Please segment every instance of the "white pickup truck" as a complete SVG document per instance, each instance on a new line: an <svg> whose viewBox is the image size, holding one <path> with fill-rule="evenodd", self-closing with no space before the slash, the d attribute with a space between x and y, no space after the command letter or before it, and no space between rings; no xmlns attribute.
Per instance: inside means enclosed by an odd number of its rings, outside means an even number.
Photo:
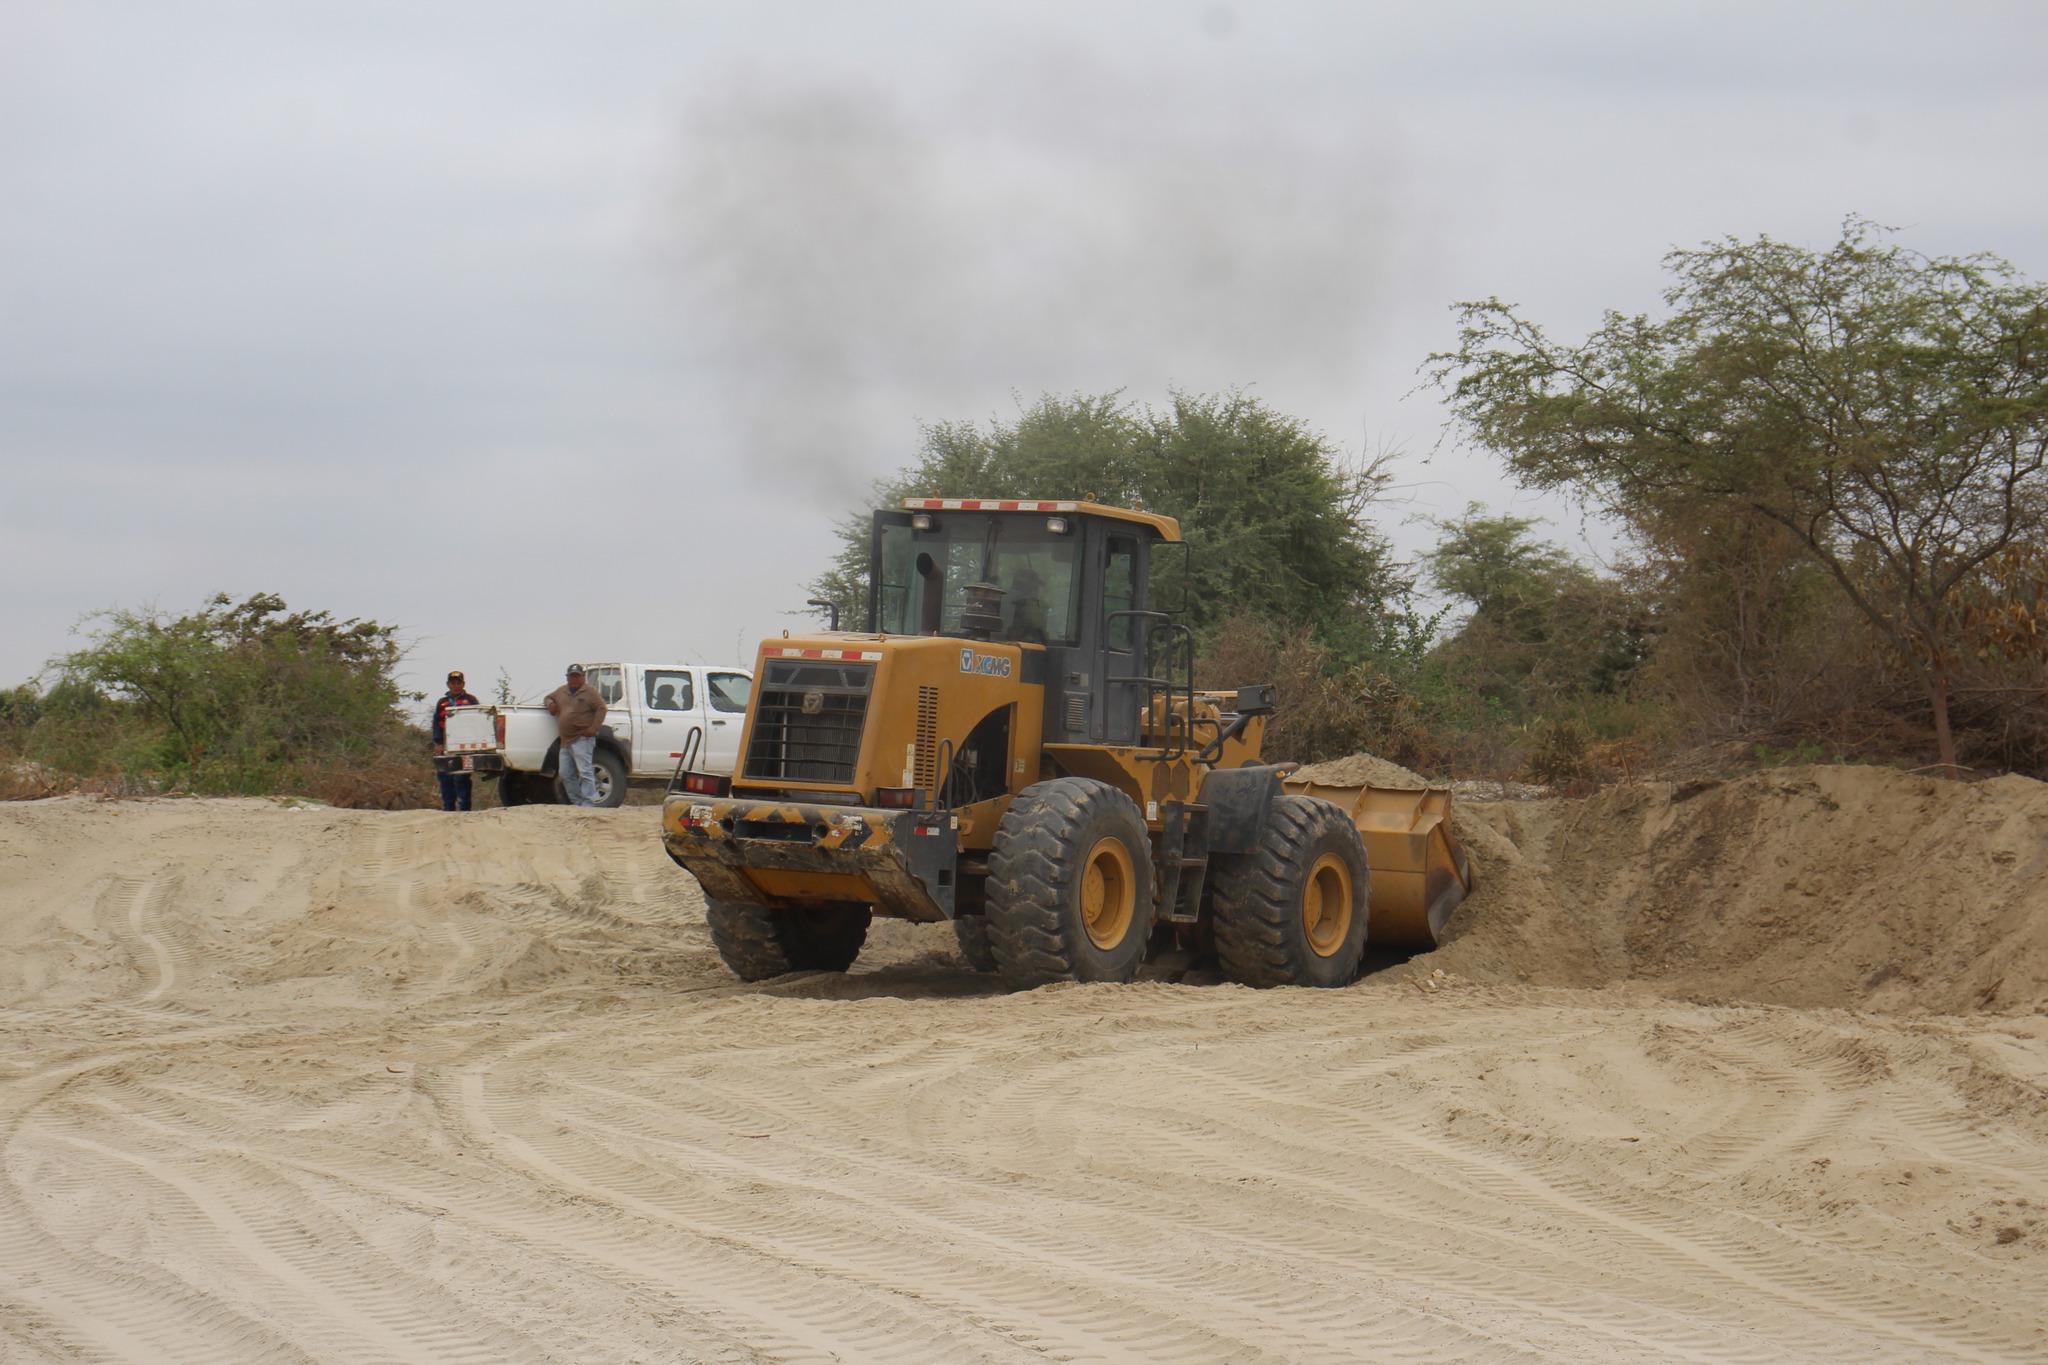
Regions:
<svg viewBox="0 0 2048 1365"><path fill-rule="evenodd" d="M601 663L587 666L586 684L598 688L609 710L597 740L594 762L600 806L623 804L629 784L666 782L693 741L702 754L692 758L692 770L730 774L737 762L739 741L753 680L746 668L679 664ZM543 705L501 704L452 709L447 717L445 751L436 758L437 771L497 775L502 805L567 803L558 778L559 726Z"/></svg>

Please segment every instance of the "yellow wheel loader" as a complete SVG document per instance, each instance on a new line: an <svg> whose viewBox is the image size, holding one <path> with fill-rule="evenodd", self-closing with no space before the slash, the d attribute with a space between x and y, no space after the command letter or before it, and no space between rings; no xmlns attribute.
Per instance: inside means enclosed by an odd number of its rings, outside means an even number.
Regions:
<svg viewBox="0 0 2048 1365"><path fill-rule="evenodd" d="M1151 949L1213 953L1225 975L1251 986L1341 986L1355 979L1366 944L1428 948L1471 885L1471 869L1451 834L1449 792L1310 786L1258 757L1275 698L1269 686L1216 694L1192 688L1193 636L1181 613L1153 601L1154 568L1175 568L1184 595L1186 545L1173 518L1081 501L914 499L874 514L867 632L833 630L763 642L733 776L692 770L695 746L686 746L662 814L666 850L703 885L713 940L728 966L747 981L803 970L845 971L857 957L873 915L952 923L967 960L1022 987L1057 981L1128 982Z"/></svg>

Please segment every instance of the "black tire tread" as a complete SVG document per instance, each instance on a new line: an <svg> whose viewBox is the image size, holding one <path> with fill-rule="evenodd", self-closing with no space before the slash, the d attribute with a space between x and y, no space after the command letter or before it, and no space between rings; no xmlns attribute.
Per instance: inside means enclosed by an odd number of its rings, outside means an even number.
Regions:
<svg viewBox="0 0 2048 1365"><path fill-rule="evenodd" d="M724 902L706 897L706 917L713 943L726 965L745 982L761 981L799 971L845 972L855 961L864 942L872 917L867 906L837 906L814 910L793 910Z"/></svg>
<svg viewBox="0 0 2048 1365"><path fill-rule="evenodd" d="M1337 806L1322 800L1291 794L1274 799L1258 844L1250 853L1215 858L1212 874L1215 951L1224 975L1247 986L1266 988L1287 985L1347 984L1356 971L1356 958L1340 973L1344 979L1334 982L1312 979L1320 971L1300 922L1302 884L1314 860L1307 854L1323 835L1336 833L1353 847L1353 888L1361 903L1353 912L1364 922L1369 898L1368 870L1362 840L1353 821Z"/></svg>
<svg viewBox="0 0 2048 1365"><path fill-rule="evenodd" d="M1107 783L1081 778L1058 778L1029 787L1013 801L1002 819L990 856L986 917L989 943L1000 971L1011 984L1026 988L1059 981L1132 979L1139 962L1152 915L1150 848L1143 823L1129 797ZM1140 947L1127 964L1102 975L1076 940L1086 932L1067 923L1063 910L1070 902L1084 850L1078 847L1083 829L1112 810L1126 812L1135 826L1138 841L1131 850L1138 887L1133 933Z"/></svg>
<svg viewBox="0 0 2048 1365"><path fill-rule="evenodd" d="M1000 969L990 942L987 916L978 914L957 916L952 922L957 945L961 956L975 972L991 973Z"/></svg>

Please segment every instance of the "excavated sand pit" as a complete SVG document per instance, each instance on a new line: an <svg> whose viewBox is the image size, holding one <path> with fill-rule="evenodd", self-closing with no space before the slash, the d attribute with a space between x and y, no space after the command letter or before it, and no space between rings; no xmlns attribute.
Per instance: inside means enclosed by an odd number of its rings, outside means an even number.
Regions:
<svg viewBox="0 0 2048 1365"><path fill-rule="evenodd" d="M1904 1013L2036 1013L2048 1008L2048 785L2011 775L1968 787L1874 768L1814 767L1757 775L1736 782L1619 786L1587 800L1466 805L1457 829L1484 872L1483 885L1430 965L1479 979L1582 986L1634 983L1681 996Z"/></svg>
<svg viewBox="0 0 2048 1365"><path fill-rule="evenodd" d="M2012 778L1965 788L1871 770L1806 768L1704 788L1621 787L1587 801L1463 806L1461 830L1483 878L1445 947L1334 993L1150 983L1007 994L953 959L946 930L880 925L854 974L740 986L710 951L694 886L659 853L652 810L365 814L253 801L43 802L0 806L0 1361L677 1361L2048 1360L2048 786Z"/></svg>

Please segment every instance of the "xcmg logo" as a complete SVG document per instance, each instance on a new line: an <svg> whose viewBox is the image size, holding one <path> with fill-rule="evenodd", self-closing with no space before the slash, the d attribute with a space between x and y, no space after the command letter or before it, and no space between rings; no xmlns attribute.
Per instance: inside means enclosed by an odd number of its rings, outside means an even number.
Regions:
<svg viewBox="0 0 2048 1365"><path fill-rule="evenodd" d="M1012 660L1006 657L986 654L978 654L970 648L961 648L960 653L960 670L964 673L976 673L999 677L1009 677L1012 671Z"/></svg>

